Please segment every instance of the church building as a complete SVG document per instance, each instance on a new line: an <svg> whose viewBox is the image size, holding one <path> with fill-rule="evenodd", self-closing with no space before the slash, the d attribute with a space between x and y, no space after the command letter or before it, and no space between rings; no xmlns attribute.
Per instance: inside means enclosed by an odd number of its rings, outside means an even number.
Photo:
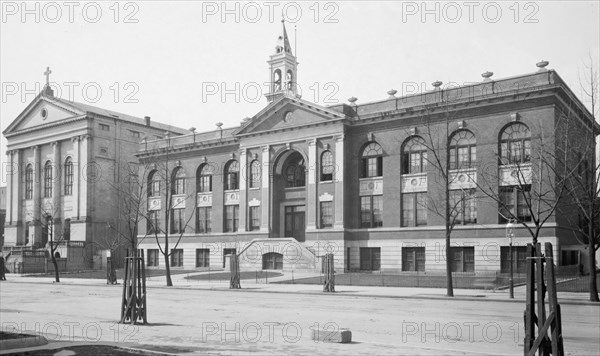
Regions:
<svg viewBox="0 0 600 356"><path fill-rule="evenodd" d="M115 203L119 200L120 186L131 165L137 167L134 154L142 137L163 137L167 131L174 135L180 135L189 131L151 121L150 117L139 118L55 97L49 80L50 70L46 69L46 86L3 132L7 140L6 179L6 210L3 253L9 269L19 272L43 272L45 267L40 264L47 254L50 241L59 244L57 255L64 262L63 269L87 269L93 267L93 261L100 250L122 250L124 243L114 237L119 235L121 213Z"/></svg>

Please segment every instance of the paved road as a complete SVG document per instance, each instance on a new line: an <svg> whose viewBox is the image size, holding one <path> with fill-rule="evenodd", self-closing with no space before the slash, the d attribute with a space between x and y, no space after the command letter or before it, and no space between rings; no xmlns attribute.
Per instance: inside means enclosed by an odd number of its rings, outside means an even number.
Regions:
<svg viewBox="0 0 600 356"><path fill-rule="evenodd" d="M492 301L440 300L404 298L400 299L341 295L319 295L218 290L202 290L155 288L148 288L148 317L150 325L133 327L117 324L121 299L122 286L53 284L43 283L13 283L9 281L0 283L0 320L3 330L33 330L52 340L63 341L116 342L154 348L155 350L204 353L241 354L401 354L409 355L422 354L476 354L480 355L521 354L523 338L522 319L524 306L520 304ZM600 307L591 305L562 305L565 351L571 355L600 355ZM349 328L352 332L353 344L328 344L311 341L309 328L316 325L330 329Z"/></svg>

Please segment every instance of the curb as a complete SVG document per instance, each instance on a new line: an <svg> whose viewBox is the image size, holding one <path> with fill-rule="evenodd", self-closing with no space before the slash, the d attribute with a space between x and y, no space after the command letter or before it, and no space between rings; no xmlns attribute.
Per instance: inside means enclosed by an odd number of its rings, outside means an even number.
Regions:
<svg viewBox="0 0 600 356"><path fill-rule="evenodd" d="M439 300L473 301L494 302L517 303L525 303L525 301L518 298L512 299L508 299L490 298L486 295L476 296L460 296L448 297L444 295L424 295L420 294L410 295L399 295L363 294L347 294L344 292L326 293L320 292L318 288L313 291L291 291L269 290L269 288L251 289L240 289L232 290L228 288L216 288L212 287L206 288L199 288L196 286L171 286L173 287L147 285L147 289L165 289L186 290L209 291L223 291L240 292L263 293L291 294L306 295L323 295L334 296L376 298L401 299ZM584 300L575 300L571 299L563 300L559 299L559 304L566 305L579 305L600 306L600 303L592 302ZM79 283L67 283L65 285L84 286L88 286L91 284ZM36 284L38 283L26 281L28 282L15 282L22 283ZM319 287L320 285L307 284L304 286L314 286Z"/></svg>
<svg viewBox="0 0 600 356"><path fill-rule="evenodd" d="M46 338L42 336L38 335L32 335L25 337L21 338L4 340L0 340L0 352L4 353L6 351L18 349L28 348L41 346L49 344Z"/></svg>

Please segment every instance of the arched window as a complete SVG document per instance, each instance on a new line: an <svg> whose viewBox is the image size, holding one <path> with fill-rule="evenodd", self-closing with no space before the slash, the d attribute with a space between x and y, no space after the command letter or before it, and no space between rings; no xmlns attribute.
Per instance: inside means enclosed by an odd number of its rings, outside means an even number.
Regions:
<svg viewBox="0 0 600 356"><path fill-rule="evenodd" d="M53 169L51 161L47 161L44 166L44 197L47 198L53 197L52 196L53 173Z"/></svg>
<svg viewBox="0 0 600 356"><path fill-rule="evenodd" d="M239 189L239 164L237 160L232 160L227 163L225 170L225 190L234 190Z"/></svg>
<svg viewBox="0 0 600 356"><path fill-rule="evenodd" d="M293 74L291 70L288 70L286 74L286 82L287 90L292 90L293 88Z"/></svg>
<svg viewBox="0 0 600 356"><path fill-rule="evenodd" d="M333 163L333 154L328 150L322 153L321 158L321 181L332 181L333 179L334 164Z"/></svg>
<svg viewBox="0 0 600 356"><path fill-rule="evenodd" d="M212 191L212 179L213 169L208 163L204 163L198 168L197 175L197 192L203 193Z"/></svg>
<svg viewBox="0 0 600 356"><path fill-rule="evenodd" d="M274 71L273 76L273 86L274 92L279 91L282 89L282 74L280 69L278 69Z"/></svg>
<svg viewBox="0 0 600 356"><path fill-rule="evenodd" d="M287 160L285 169L286 187L290 188L293 187L305 187L305 164L304 159L300 153L294 152Z"/></svg>
<svg viewBox="0 0 600 356"><path fill-rule="evenodd" d="M465 130L459 130L453 134L450 143L449 153L450 157L450 169L464 169L473 167L473 166L476 161L476 139L472 132Z"/></svg>
<svg viewBox="0 0 600 356"><path fill-rule="evenodd" d="M251 188L255 188L259 187L260 183L261 169L260 162L257 160L253 160L250 165L250 178L249 187Z"/></svg>
<svg viewBox="0 0 600 356"><path fill-rule="evenodd" d="M68 196L72 195L73 189L73 164L72 159L71 157L67 157L64 164L64 195L68 195Z"/></svg>
<svg viewBox="0 0 600 356"><path fill-rule="evenodd" d="M382 162L383 156L383 151L380 145L374 142L370 142L363 150L361 156L361 178L374 177L383 176L383 166Z"/></svg>
<svg viewBox="0 0 600 356"><path fill-rule="evenodd" d="M148 196L151 197L159 197L160 195L160 178L156 170L154 170L149 173L148 178Z"/></svg>
<svg viewBox="0 0 600 356"><path fill-rule="evenodd" d="M176 167L173 173L172 180L172 194L176 195L180 195L185 194L185 179L186 177L185 172L182 167Z"/></svg>
<svg viewBox="0 0 600 356"><path fill-rule="evenodd" d="M413 136L406 141L403 147L402 154L402 174L421 173L427 171L427 149L424 141L421 137Z"/></svg>
<svg viewBox="0 0 600 356"><path fill-rule="evenodd" d="M530 160L531 146L531 136L530 131L527 126L521 123L513 123L505 128L501 134L500 145L500 164L515 164L529 162Z"/></svg>
<svg viewBox="0 0 600 356"><path fill-rule="evenodd" d="M33 197L33 184L34 174L33 167L30 163L26 166L25 177L25 196L26 200L31 200Z"/></svg>

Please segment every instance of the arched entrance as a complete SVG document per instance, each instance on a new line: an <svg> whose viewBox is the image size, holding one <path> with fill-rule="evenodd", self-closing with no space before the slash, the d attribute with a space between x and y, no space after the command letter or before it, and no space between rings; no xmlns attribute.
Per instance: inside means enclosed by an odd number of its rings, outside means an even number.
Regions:
<svg viewBox="0 0 600 356"><path fill-rule="evenodd" d="M292 237L301 242L305 242L306 218L306 159L300 152L293 150L287 150L280 155L276 162L274 173L272 222L273 220L273 237Z"/></svg>

